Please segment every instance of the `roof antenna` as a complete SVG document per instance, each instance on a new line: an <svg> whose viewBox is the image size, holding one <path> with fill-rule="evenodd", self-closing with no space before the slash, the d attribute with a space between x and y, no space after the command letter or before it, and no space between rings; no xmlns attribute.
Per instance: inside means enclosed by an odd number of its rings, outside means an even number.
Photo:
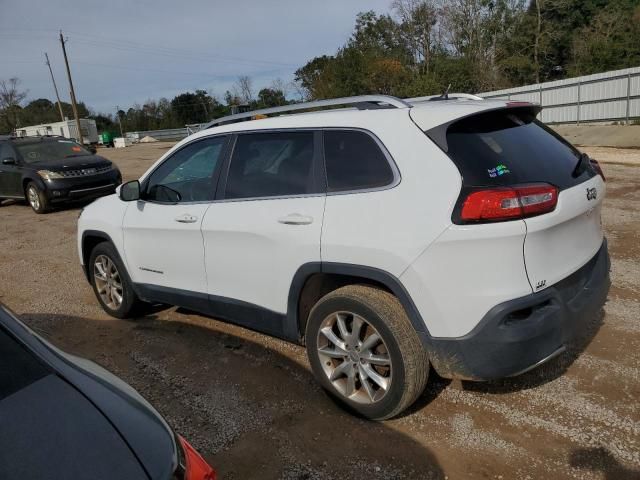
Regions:
<svg viewBox="0 0 640 480"><path fill-rule="evenodd" d="M441 96L440 99L444 100L448 100L449 98L448 96L450 88L451 88L451 83L450 83L445 90Z"/></svg>

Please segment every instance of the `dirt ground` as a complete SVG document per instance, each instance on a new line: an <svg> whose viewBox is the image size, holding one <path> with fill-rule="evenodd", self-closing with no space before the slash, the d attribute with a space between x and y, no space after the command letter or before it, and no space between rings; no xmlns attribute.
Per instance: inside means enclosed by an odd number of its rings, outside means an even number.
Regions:
<svg viewBox="0 0 640 480"><path fill-rule="evenodd" d="M117 321L103 314L80 269L76 251L77 207L37 216L24 204L6 201L0 209L0 301L15 311L32 327L64 349L89 358L115 372L149 399L177 431L189 439L219 471L222 479L397 479L506 479L571 478L640 479L640 225L640 166L604 163L608 190L603 217L612 256L612 288L604 310L585 322L584 348L564 354L552 363L518 378L487 384L450 382L432 377L426 391L413 408L400 418L382 423L366 422L343 412L315 385L302 347L173 308L135 321ZM171 145L158 143L99 152L119 164L126 179L136 178ZM607 163L635 155L636 165L640 165L640 150L585 149Z"/></svg>

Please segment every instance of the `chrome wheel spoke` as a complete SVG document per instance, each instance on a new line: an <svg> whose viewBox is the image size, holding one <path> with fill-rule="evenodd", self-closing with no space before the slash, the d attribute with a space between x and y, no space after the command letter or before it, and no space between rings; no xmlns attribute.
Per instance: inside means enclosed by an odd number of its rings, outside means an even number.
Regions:
<svg viewBox="0 0 640 480"><path fill-rule="evenodd" d="M321 332L336 348L341 350L345 352L345 356L347 354L345 342L338 338L332 330L331 327L326 327L321 330Z"/></svg>
<svg viewBox="0 0 640 480"><path fill-rule="evenodd" d="M96 290L102 301L107 307L114 310L119 308L123 301L123 287L119 273L115 264L110 258L105 255L99 255L94 262L94 279Z"/></svg>
<svg viewBox="0 0 640 480"><path fill-rule="evenodd" d="M342 359L346 358L347 354L347 352L338 349L334 349L326 347L318 348L318 352L321 354L331 358Z"/></svg>
<svg viewBox="0 0 640 480"><path fill-rule="evenodd" d="M373 401L375 396L375 392L374 391L369 383L369 378L367 374L362 365L358 365L358 369L360 377L360 381L368 396L371 401Z"/></svg>
<svg viewBox="0 0 640 480"><path fill-rule="evenodd" d="M359 341L362 328L364 324L364 320L360 317L358 316L354 316L352 324L352 332L351 334L353 338L357 341Z"/></svg>
<svg viewBox="0 0 640 480"><path fill-rule="evenodd" d="M370 364L382 366L389 366L391 363L389 356L386 354L372 354L368 355L363 355L361 358L365 361Z"/></svg>
<svg viewBox="0 0 640 480"><path fill-rule="evenodd" d="M345 396L350 397L356 393L356 374L355 369L352 368L350 372L347 376L345 391Z"/></svg>
<svg viewBox="0 0 640 480"><path fill-rule="evenodd" d="M381 388L386 391L388 388L389 382L388 378L382 376L375 371L371 366L367 365L363 365L362 369L366 372L367 376Z"/></svg>
<svg viewBox="0 0 640 480"><path fill-rule="evenodd" d="M347 361L343 361L339 366L334 369L330 377L330 380L334 381L341 377L342 375L346 375L347 376L351 373L353 369L351 363Z"/></svg>
<svg viewBox="0 0 640 480"><path fill-rule="evenodd" d="M338 329L342 338L346 340L350 335L347 329L346 323L345 319L347 319L345 315L340 313L336 315Z"/></svg>
<svg viewBox="0 0 640 480"><path fill-rule="evenodd" d="M370 336L365 339L361 346L361 350L364 351L370 350L380 342L381 340L380 336L376 333L372 333Z"/></svg>

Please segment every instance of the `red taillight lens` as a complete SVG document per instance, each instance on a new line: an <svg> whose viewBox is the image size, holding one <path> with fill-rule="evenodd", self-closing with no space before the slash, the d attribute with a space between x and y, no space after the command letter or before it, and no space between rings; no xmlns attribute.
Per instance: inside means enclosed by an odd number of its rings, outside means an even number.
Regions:
<svg viewBox="0 0 640 480"><path fill-rule="evenodd" d="M185 458L185 471L184 480L216 480L216 473L199 454L183 437L179 436L179 440L182 446Z"/></svg>
<svg viewBox="0 0 640 480"><path fill-rule="evenodd" d="M606 179L601 167L598 161L591 159L590 158L590 162L596 172L601 176L604 181L606 181Z"/></svg>
<svg viewBox="0 0 640 480"><path fill-rule="evenodd" d="M490 189L474 191L468 195L463 204L460 217L464 222L501 221L529 217L553 211L557 203L558 191L556 187L546 184L542 185L536 185L509 187L501 187Z"/></svg>

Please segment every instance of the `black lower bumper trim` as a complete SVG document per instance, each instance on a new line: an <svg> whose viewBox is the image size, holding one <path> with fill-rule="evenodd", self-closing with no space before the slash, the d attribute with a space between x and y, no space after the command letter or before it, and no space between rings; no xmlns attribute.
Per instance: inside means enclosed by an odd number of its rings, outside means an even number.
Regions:
<svg viewBox="0 0 640 480"><path fill-rule="evenodd" d="M426 337L422 339L429 350L434 368L443 377L476 380L491 380L517 375L536 367L561 353L563 349L577 339L585 329L587 320L605 304L610 285L609 273L610 265L606 239L597 254L583 267L565 279L541 292L505 302L494 307L485 315L474 330L465 336L451 339Z"/></svg>

